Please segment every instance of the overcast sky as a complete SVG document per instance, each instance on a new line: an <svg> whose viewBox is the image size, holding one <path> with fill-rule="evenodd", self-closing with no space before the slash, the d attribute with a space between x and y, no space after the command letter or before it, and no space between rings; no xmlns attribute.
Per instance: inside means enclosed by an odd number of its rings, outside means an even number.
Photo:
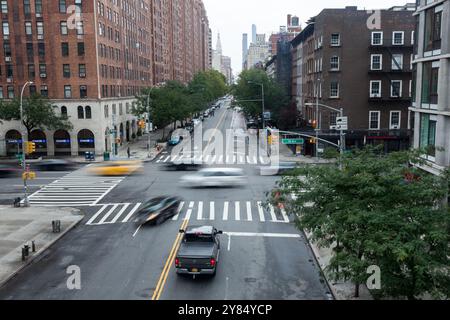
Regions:
<svg viewBox="0 0 450 320"><path fill-rule="evenodd" d="M318 14L323 8L343 8L346 6L357 6L361 9L376 9L387 8L398 5L403 5L409 1L405 0L349 0L345 1L341 0L317 0L313 1L297 0L203 0L206 7L209 20L213 35L213 49L216 45L217 33L220 32L223 50L223 54L232 57L232 63L233 71L236 76L241 70L242 66L242 33L248 33L250 43L251 39L251 31L252 24L257 24L257 33L266 33L267 37L274 31L278 31L280 26L286 25L287 13L298 16L303 27L309 18ZM411 0L408 2L415 2Z"/></svg>

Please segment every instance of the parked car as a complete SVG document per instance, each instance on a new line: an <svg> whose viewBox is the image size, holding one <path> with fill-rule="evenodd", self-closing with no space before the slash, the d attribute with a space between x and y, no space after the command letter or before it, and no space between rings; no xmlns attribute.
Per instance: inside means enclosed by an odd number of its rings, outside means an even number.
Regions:
<svg viewBox="0 0 450 320"><path fill-rule="evenodd" d="M15 166L7 164L0 164L0 178L4 178L18 176L22 171L22 170L19 166Z"/></svg>
<svg viewBox="0 0 450 320"><path fill-rule="evenodd" d="M183 137L179 136L174 136L169 140L168 145L171 146L175 146L179 144L183 139Z"/></svg>
<svg viewBox="0 0 450 320"><path fill-rule="evenodd" d="M160 197L154 198L145 203L141 209L138 212L134 221L136 224L141 225L151 224L158 225L162 223L168 219L178 214L179 207L181 202L181 199L177 197L164 197Z"/></svg>
<svg viewBox="0 0 450 320"><path fill-rule="evenodd" d="M201 170L194 174L182 176L179 183L183 186L190 187L227 187L242 186L247 183L247 178L245 175L243 170L238 168L207 168Z"/></svg>
<svg viewBox="0 0 450 320"><path fill-rule="evenodd" d="M220 242L219 235L224 233L211 226L191 226L184 230L180 230L180 233L184 234L178 251L175 257L176 274L180 275L206 275L216 276L217 268L219 262L220 248Z"/></svg>

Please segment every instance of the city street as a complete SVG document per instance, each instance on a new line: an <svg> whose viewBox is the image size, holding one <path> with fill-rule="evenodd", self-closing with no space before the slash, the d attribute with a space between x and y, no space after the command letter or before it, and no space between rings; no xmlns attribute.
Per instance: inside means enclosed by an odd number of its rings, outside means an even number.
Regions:
<svg viewBox="0 0 450 320"><path fill-rule="evenodd" d="M161 171L162 166L170 160L170 149L150 163L145 163L144 174L113 178L97 177L86 175L83 168L71 173L46 173L33 183L31 201L33 205L70 206L80 208L86 215L81 224L53 246L40 258L0 289L0 299L122 299L201 300L222 299L243 300L269 299L282 300L313 299L331 299L331 295L304 237L295 227L287 213L274 208L263 207L267 193L273 188L278 178L270 176L259 176L257 172L258 163L233 165L243 169L248 177L248 185L238 188L219 188L197 189L183 187L178 183L184 172ZM225 233L221 237L221 252L216 278L197 277L178 277L175 272L172 251L177 245L178 230L186 219L189 225L212 225ZM182 197L178 215L161 225L138 228L133 222L135 214L143 203L154 197L165 195ZM225 134L225 129L246 127L241 115L227 108L228 103L203 122L203 132L216 128ZM66 272L67 268L74 265L81 268L81 290L69 290L66 285L69 276ZM17 179L10 183L19 191L19 183ZM204 149L212 139L206 135Z"/></svg>

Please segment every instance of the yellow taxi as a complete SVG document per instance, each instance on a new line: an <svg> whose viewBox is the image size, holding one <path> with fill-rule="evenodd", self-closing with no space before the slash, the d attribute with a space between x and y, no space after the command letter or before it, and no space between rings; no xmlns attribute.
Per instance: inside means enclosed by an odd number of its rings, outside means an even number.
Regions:
<svg viewBox="0 0 450 320"><path fill-rule="evenodd" d="M142 161L132 160L134 161L113 161L104 163L90 167L88 170L89 173L101 176L121 176L128 175L136 173L139 173L143 171L143 165Z"/></svg>

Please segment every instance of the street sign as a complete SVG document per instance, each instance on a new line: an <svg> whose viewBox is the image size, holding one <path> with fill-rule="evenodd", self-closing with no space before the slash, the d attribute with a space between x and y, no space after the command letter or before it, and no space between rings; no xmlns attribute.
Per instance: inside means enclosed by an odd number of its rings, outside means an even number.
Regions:
<svg viewBox="0 0 450 320"><path fill-rule="evenodd" d="M282 139L282 144L287 145L301 145L305 143L304 139Z"/></svg>
<svg viewBox="0 0 450 320"><path fill-rule="evenodd" d="M336 130L348 130L348 117L337 117L336 120Z"/></svg>

